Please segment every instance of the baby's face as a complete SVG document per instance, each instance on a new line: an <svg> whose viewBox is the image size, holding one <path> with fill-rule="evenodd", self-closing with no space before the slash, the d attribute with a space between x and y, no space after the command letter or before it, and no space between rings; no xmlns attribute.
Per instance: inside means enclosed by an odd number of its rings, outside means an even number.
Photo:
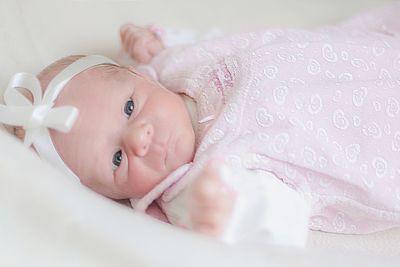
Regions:
<svg viewBox="0 0 400 267"><path fill-rule="evenodd" d="M56 105L73 105L79 109L79 116L71 131L65 134L54 131L51 132L56 148L65 162L80 178L81 182L99 193L115 199L136 197L141 198L175 169L193 159L195 138L189 115L180 96L166 89L157 83L124 69L105 71L104 66L99 66L83 72L71 80L66 86L57 99Z"/></svg>

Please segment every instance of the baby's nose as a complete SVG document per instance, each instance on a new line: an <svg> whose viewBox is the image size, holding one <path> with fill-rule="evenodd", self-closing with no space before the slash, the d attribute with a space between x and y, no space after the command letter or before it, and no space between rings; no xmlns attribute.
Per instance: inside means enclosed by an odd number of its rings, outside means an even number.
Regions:
<svg viewBox="0 0 400 267"><path fill-rule="evenodd" d="M146 155L152 142L152 138L154 133L154 129L152 125L148 123L144 123L136 127L130 127L130 129L126 132L125 137L125 141L127 148L135 154L140 157L142 157Z"/></svg>

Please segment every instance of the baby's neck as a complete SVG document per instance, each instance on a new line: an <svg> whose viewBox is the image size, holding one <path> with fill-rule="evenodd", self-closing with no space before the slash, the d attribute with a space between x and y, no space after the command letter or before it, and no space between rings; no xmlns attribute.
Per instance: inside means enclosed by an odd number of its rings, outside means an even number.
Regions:
<svg viewBox="0 0 400 267"><path fill-rule="evenodd" d="M191 121L194 132L197 134L198 124L198 117L196 103L192 98L184 94L179 94L185 104L187 110L190 116Z"/></svg>

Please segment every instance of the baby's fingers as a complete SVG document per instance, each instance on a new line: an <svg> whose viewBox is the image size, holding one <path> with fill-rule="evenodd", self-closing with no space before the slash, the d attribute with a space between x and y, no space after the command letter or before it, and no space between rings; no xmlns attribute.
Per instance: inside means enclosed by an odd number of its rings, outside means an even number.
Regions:
<svg viewBox="0 0 400 267"><path fill-rule="evenodd" d="M123 39L130 35L137 35L137 34L145 31L145 28L140 27L135 25L131 23L129 23L122 25L120 28L120 33L121 39Z"/></svg>
<svg viewBox="0 0 400 267"><path fill-rule="evenodd" d="M235 193L230 189L224 189L218 188L218 184L214 189L204 190L200 190L193 194L192 203L192 208L200 213L206 212L208 210L212 209L218 212L225 212L229 210L235 198Z"/></svg>
<svg viewBox="0 0 400 267"><path fill-rule="evenodd" d="M131 38L132 37L136 37L138 29L138 27L132 24L125 24L120 27L120 37L121 41L123 44L127 44L127 43Z"/></svg>
<svg viewBox="0 0 400 267"><path fill-rule="evenodd" d="M204 234L211 236L217 237L221 235L221 233L223 233L225 225L224 223L208 222L210 221L200 222L195 222L194 220L194 223L192 225L193 230L196 232Z"/></svg>
<svg viewBox="0 0 400 267"><path fill-rule="evenodd" d="M161 52L164 48L164 47L162 43L158 38L154 37L152 41L149 42L148 47L149 53L153 56L154 56Z"/></svg>
<svg viewBox="0 0 400 267"><path fill-rule="evenodd" d="M212 197L216 196L220 190L221 183L220 180L219 173L216 169L208 167L204 169L203 170L193 183L192 188L192 192L195 199L199 201L209 201L209 198Z"/></svg>
<svg viewBox="0 0 400 267"><path fill-rule="evenodd" d="M127 33L131 24L125 24L121 26L120 29L120 35L122 42L126 37Z"/></svg>
<svg viewBox="0 0 400 267"><path fill-rule="evenodd" d="M138 38L133 35L129 34L125 34L124 36L121 36L121 42L123 50L126 52L131 56L132 56L133 48L135 43L137 39Z"/></svg>
<svg viewBox="0 0 400 267"><path fill-rule="evenodd" d="M131 55L133 58L141 63L147 63L151 60L152 56L149 51L148 47L146 46L147 44L147 40L144 38L140 38L140 39L136 41L136 43L132 46Z"/></svg>

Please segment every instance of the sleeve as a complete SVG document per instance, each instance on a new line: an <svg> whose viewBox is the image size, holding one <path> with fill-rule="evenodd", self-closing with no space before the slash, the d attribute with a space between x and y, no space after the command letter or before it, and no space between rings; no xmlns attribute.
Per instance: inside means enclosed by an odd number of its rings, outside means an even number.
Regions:
<svg viewBox="0 0 400 267"><path fill-rule="evenodd" d="M214 38L194 44L187 44L168 47L159 54L146 66L139 66L140 69L146 68L151 70L151 76L170 89L178 92L182 92L189 87L192 88L194 83L203 79L207 70L211 68L228 57L236 56L240 53L247 53L265 44L278 40L282 32L277 30L267 31L266 30L253 32L243 33L225 37ZM276 39L270 37L275 35Z"/></svg>
<svg viewBox="0 0 400 267"><path fill-rule="evenodd" d="M260 30L236 34L224 37L220 33L214 34L210 34L211 38L197 38L195 34L189 30L176 30L164 28L158 26L153 29L160 37L167 48L159 54L147 65L140 65L139 68L147 74L160 82L169 89L181 92L193 83L193 73L202 68L207 69L207 66L214 65L221 61L225 57L229 57L238 53L255 51L259 47L265 45L275 45L284 42L293 41L298 42L318 39L319 35L319 31L315 31L316 36L313 37L313 31L297 31L293 29L283 29L277 28ZM396 35L400 34L400 23L398 19L398 15L400 11L400 3L396 2L390 5L357 15L336 25L347 31L353 29L377 32L390 35ZM303 34L303 37L296 36L299 32ZM326 28L328 26L323 26L322 29Z"/></svg>
<svg viewBox="0 0 400 267"><path fill-rule="evenodd" d="M237 197L231 219L228 224L224 232L220 237L222 241L232 244L237 243L266 244L271 244L304 247L306 244L308 232L308 224L310 209L310 202L306 198L295 191L278 179L271 173L264 171L256 171L243 169L233 168L223 165L221 168L221 175L226 183L232 187L236 192ZM189 213L187 206L189 194L189 190L187 186L182 192L169 202L162 205L165 212L172 224L185 228L191 229L191 225Z"/></svg>
<svg viewBox="0 0 400 267"><path fill-rule="evenodd" d="M318 39L318 31L297 31L290 29L269 28L267 29L237 34L225 37L215 38L198 43L188 42L184 45L179 45L167 48L157 56L153 60L149 65L153 68L157 78L160 82L169 88L176 88L187 87L191 81L187 81L188 73L191 73L200 66L217 64L224 57L228 57L243 51L251 52L264 45L268 45L272 46L283 42L294 41L296 42L307 41L308 37L311 41L315 38ZM355 29L364 31L381 33L389 35L400 35L400 20L397 18L400 13L400 2L396 2L386 6L362 13L340 23L334 26L342 27L346 31ZM172 43L168 40L174 37L181 36L189 36L183 33L178 34L166 29L163 39L167 43ZM302 33L305 37L299 37L295 35ZM317 35L313 37L313 32ZM184 42L174 42L182 44Z"/></svg>
<svg viewBox="0 0 400 267"><path fill-rule="evenodd" d="M212 28L201 35L196 33L194 30L186 28L176 29L178 28L167 27L156 24L148 26L148 28L156 34L163 44L165 48L161 53L154 57L152 61L148 64L138 64L131 59L129 57L126 53L122 52L119 59L120 62L127 65L133 65L141 73L151 78L160 82L170 88L180 88L183 86L176 86L182 82L182 79L175 77L177 76L185 76L192 67L208 61L203 59L192 62L187 56L195 52L197 45L205 42L214 43L214 40L221 38L224 34L220 28ZM167 83L172 80L174 80L174 84L172 87ZM184 62L184 58L191 62ZM189 65L191 68L187 68ZM171 73L176 75L171 75Z"/></svg>

